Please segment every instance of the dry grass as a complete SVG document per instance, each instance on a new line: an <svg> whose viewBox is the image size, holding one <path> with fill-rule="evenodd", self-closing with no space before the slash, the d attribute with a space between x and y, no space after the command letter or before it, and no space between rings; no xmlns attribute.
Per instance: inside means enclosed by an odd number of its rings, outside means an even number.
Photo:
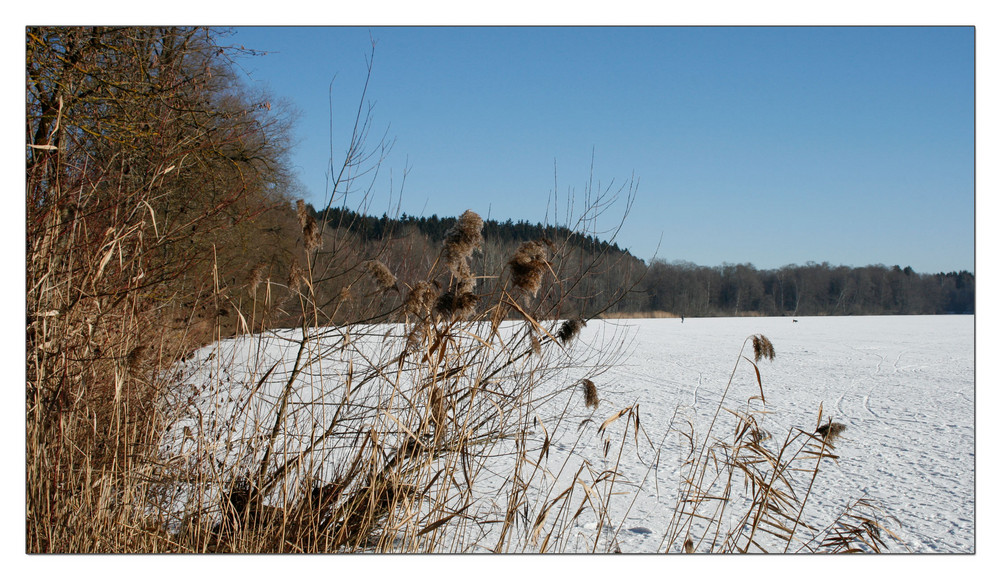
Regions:
<svg viewBox="0 0 1000 579"><path fill-rule="evenodd" d="M383 263L358 251L351 236L329 233L298 202L296 207L302 243L265 265L246 259L258 239L237 237L232 221L260 214L243 196L252 185L235 159L223 154L258 134L233 130L231 141L212 141L221 131L196 135L208 150L154 149L132 171L115 148L102 158L74 157L79 166L67 164L67 144L50 138L51 124L66 126L61 102L40 114L28 172L26 256L26 552L73 553L533 552L621 550L603 531L621 524L628 512L614 512L612 497L642 491L624 484L619 461L644 436L637 404L611 412L595 430L604 447L599 461L551 458L552 440L566 441L589 424L601 402L591 376L615 362L618 351L598 352L574 367L583 343L570 348L586 324L565 296L586 284L588 270L571 272L552 266L565 248L534 241L493 262L510 270L510 285L533 300L513 299L506 284L493 286L481 297L481 280L504 280L503 271L473 271L472 256L483 245L481 217L466 210L446 236L437 261L412 284L406 298L385 296L399 283ZM823 533L795 542L805 506L822 461L835 459L828 440L844 431L829 423L827 433L794 431L776 451L759 425L757 408L733 411L735 437L718 437L713 426L691 445L683 497L663 541L686 551L746 551L758 545L758 534L789 535L786 550L852 551L884 548L885 528L868 503L858 501ZM329 202L353 188L349 176L370 174L368 148L361 145L370 120L362 114ZM580 234L592 234L613 196L589 188ZM723 526L735 506L727 498L741 476L754 499L734 531ZM213 182L221 197L189 209L183 196L226 169L231 180ZM598 521L593 541L584 548L569 544L569 531L585 518ZM253 127L256 117L228 113L154 127L158 131L244 118ZM754 337L755 361L761 404L764 392L756 362L774 357L769 340ZM200 153L205 172L192 177L172 163ZM805 490L789 465L812 462ZM297 328L269 332L275 319L294 320ZM196 226L214 233L192 242ZM404 318L398 329L374 324ZM249 273L243 280L230 279L235 270ZM625 293L612 293L607 308Z"/></svg>
<svg viewBox="0 0 1000 579"><path fill-rule="evenodd" d="M661 546L686 552L881 552L888 547L887 541L899 541L887 525L894 522L877 503L865 500L857 501L825 527L807 518L807 505L815 489L824 462L837 460L830 441L846 429L842 424L829 422L812 433L793 427L783 439L777 439L761 426L767 414L758 362L775 358L774 346L764 335L753 335L744 344L752 343L755 359L751 360L741 352L732 376L743 360L752 365L760 395L752 395L743 408L726 408L725 400L733 381L731 377L708 431L699 435L692 430L682 433L690 443L681 494ZM718 420L721 413L730 417L731 435L714 434L725 423ZM817 423L823 415L821 407Z"/></svg>
<svg viewBox="0 0 1000 579"><path fill-rule="evenodd" d="M566 549L565 530L588 513L603 521L610 519L608 502L585 498L614 495L617 481L604 470L583 466L572 479L553 486L546 473L568 467L539 461L559 431L579 422L573 417L598 405L596 385L585 378L583 405L552 405L553 400L572 400L575 384L558 385L551 379L567 371L563 346L573 340L585 323L579 319L538 323L541 313L498 298L478 312L479 296L469 291L474 274L465 262L452 270L452 286L443 290L432 271L409 291L401 309L410 317L403 332L374 336L365 320L328 327L313 297L312 262L306 255L306 269L292 262L288 297L305 307L299 335L237 334L255 352L249 359L265 360L269 347L288 348L288 367L268 363L248 371L221 351L181 361L196 344L182 337L174 355L164 356L166 345L124 343L112 368L141 389L106 401L108 409L83 408L62 423L82 464L67 465L75 492L45 486L49 474L40 462L28 466L33 492L48 493L50 502L28 500L33 518L28 550L71 552L432 552L480 550L543 552ZM383 291L389 284L376 260L343 267L374 279ZM50 456L42 429L29 429L29 450L43 458ZM84 418L95 413L120 420L104 434ZM265 284L263 267L255 270L246 286L254 296ZM118 450L98 465L95 461L110 444ZM524 318L513 326L498 328L495 320ZM163 377L163 383L140 382L138 375ZM331 352L348 365L332 367ZM613 549L612 545L594 543L592 550ZM233 390L230 380L249 379ZM381 345L373 351L364 349L374 340ZM490 499L500 491L504 501Z"/></svg>

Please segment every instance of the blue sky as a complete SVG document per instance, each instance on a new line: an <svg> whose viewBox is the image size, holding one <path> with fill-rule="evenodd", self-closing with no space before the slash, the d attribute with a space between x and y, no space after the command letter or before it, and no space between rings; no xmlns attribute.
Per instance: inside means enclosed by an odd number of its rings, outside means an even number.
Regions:
<svg viewBox="0 0 1000 579"><path fill-rule="evenodd" d="M500 220L554 221L550 203L555 192L563 225L568 198L582 206L592 171L595 189L638 180L637 197L616 241L642 259L687 260L702 265L749 262L762 269L823 260L835 265L900 264L924 272L974 270L975 170L975 34L973 28L671 27L473 27L240 27L227 42L271 53L241 62L254 81L300 110L293 157L308 201L323 206L330 149L330 84L333 80L333 152L337 162L345 149L374 37L374 71L367 98L375 104L373 137L385 131L396 143L372 189L370 213L401 211L412 215L458 215L467 208ZM626 206L620 202L597 221L598 230L615 227ZM361 201L360 192L347 200L348 207Z"/></svg>

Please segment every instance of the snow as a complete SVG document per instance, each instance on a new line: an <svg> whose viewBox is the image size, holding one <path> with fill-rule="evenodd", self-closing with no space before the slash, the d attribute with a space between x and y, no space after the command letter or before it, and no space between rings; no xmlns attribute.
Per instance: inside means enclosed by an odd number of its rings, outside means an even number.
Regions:
<svg viewBox="0 0 1000 579"><path fill-rule="evenodd" d="M622 383L621 401L642 400L649 430L663 430L664 424L649 425L656 415L669 416L673 408L684 405L703 418L718 400L733 368L741 337L763 333L775 345L776 360L760 362L763 384L775 436L792 426L814 428L820 403L824 414L848 426L836 448L839 460L820 470L824 492L818 496L818 509L832 512L854 498L868 497L879 500L901 525L895 530L912 552L972 553L975 549L975 401L974 318L970 316L875 316L851 317L758 318L628 321L635 332L635 348L626 364L610 372L606 381ZM673 505L668 501L647 501L626 526L661 527L663 510ZM758 389L748 364L736 374L744 400ZM649 551L651 537L633 534L624 536L630 551Z"/></svg>
<svg viewBox="0 0 1000 579"><path fill-rule="evenodd" d="M566 476L585 463L595 473L614 468L618 493L609 497L610 520L598 521L592 513L584 513L559 540L559 551L620 550L633 553L676 551L680 546L664 540L678 497L686 439L678 433L690 422L696 434L705 433L733 374L725 405L736 409L761 392L751 364L739 357L746 337L762 333L774 344L776 358L758 362L766 403L761 425L780 441L790 429L815 430L819 413L848 427L836 444L837 461L825 459L805 513L822 527L856 498L877 500L899 527L889 524L903 544L888 543L894 551L922 553L975 553L975 391L974 318L970 316L880 316L876 317L725 318L653 319L589 322L549 382L559 387L589 376L597 386L601 402L596 410L585 409L577 391L573 413L560 430L547 423L552 440L540 497L571 482ZM195 457L210 455L219 467L239 457L238 447L263 438L281 388L289 378L297 351L297 329L229 341L202 349L176 372L180 387L171 404L196 410L179 416L163 446L167 458L194 464ZM343 394L336 391L347 367L390 358L402 349L402 326L352 328L352 349L339 348L341 330L329 329L302 353L312 361L301 375L290 407L288 437L281 437L275 446L291 454L323 425ZM609 417L636 404L643 436L635 437L625 417L599 430ZM606 442L626 443L620 461L609 464ZM183 435L184 427L200 432L212 447L193 449L194 441ZM468 549L482 551L489 537L473 537ZM348 450L340 447L317 453L330 459ZM186 498L182 490L167 499L182 504ZM384 393L375 385L367 394L373 400ZM568 394L551 402L561 410ZM508 337L521 326L504 324ZM741 353L753 357L749 343ZM544 425L551 414L539 413Z"/></svg>

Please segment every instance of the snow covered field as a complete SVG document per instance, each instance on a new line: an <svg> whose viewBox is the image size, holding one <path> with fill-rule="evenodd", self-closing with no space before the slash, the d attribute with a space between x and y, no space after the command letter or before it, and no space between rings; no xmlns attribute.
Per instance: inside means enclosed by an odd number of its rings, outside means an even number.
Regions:
<svg viewBox="0 0 1000 579"><path fill-rule="evenodd" d="M775 437L793 425L812 430L821 403L825 414L848 427L835 447L840 459L820 472L822 491L816 498L819 508L834 512L852 498L870 497L881 501L889 513L901 522L897 533L912 552L974 553L975 429L974 320L972 316L881 316L857 317L757 318L720 318L673 320L633 320L622 322L635 330L634 350L625 365L608 373L606 383L620 385L611 399L620 404L641 400L647 430L657 431L656 416L669 416L675 407L687 407L702 418L713 410L733 368L742 338L755 333L765 334L774 344L776 359L759 364ZM675 497L655 501L649 498L624 528L653 529L653 534L624 533L623 550L647 551L659 542L656 533ZM757 387L749 365L742 366L735 383L742 383L742 400L754 394Z"/></svg>
<svg viewBox="0 0 1000 579"><path fill-rule="evenodd" d="M835 445L839 460L824 462L806 514L825 525L853 499L866 498L879 501L900 526L890 526L906 546L894 548L902 552L974 553L974 485L975 445L974 318L970 316L910 316L900 317L715 318L590 321L569 352L580 368L589 368L602 400L586 429L569 428L553 439L548 464L605 463L604 444L623 420L600 434L597 425L621 409L638 403L642 427L650 442L624 452L616 467L628 493L614 496L598 542L625 552L663 552L665 533L677 501L684 441L676 429L690 422L697 433L706 431L738 359L744 338L761 333L772 341L777 358L759 363L768 412L761 425L779 440L792 428L814 431L819 412L848 427ZM181 373L201 417L181 419L164 447L167 454L190 456L191 439L181 434L185 425L225 448L258 434L246 424L269 424L267 417L296 354L294 342L271 338L262 346L250 338L201 349ZM315 432L324 402L346 361L343 350L320 342L311 353L322 359L303 374L305 387L296 394L296 408L309 409L289 417ZM567 551L589 551L594 544L599 522L585 515L576 520L562 544ZM759 391L751 364L740 363L725 403L735 408ZM624 353L620 363L604 371L595 371L593 353L621 348ZM368 338L383 357L393 326L382 326ZM564 381L572 384L581 374L568 371ZM234 414L250 418L233 421ZM549 481L557 488L563 479ZM216 456L227 461L224 450Z"/></svg>

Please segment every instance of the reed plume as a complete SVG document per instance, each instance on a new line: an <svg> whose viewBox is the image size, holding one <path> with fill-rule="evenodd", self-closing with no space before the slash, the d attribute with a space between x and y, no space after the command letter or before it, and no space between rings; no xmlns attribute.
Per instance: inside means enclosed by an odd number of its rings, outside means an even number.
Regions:
<svg viewBox="0 0 1000 579"><path fill-rule="evenodd" d="M521 244L508 263L511 271L512 284L534 297L540 288L544 274L549 265L548 258L548 251L551 247L551 242L546 239L536 241L532 240Z"/></svg>
<svg viewBox="0 0 1000 579"><path fill-rule="evenodd" d="M469 270L466 261L476 249L481 249L483 241L482 233L483 221L479 215L470 210L466 210L458 219L453 227L446 232L443 248L443 259L456 278L463 279L469 276Z"/></svg>
<svg viewBox="0 0 1000 579"><path fill-rule="evenodd" d="M537 337L533 334L530 335L531 346L532 350L537 357L541 357L542 353L541 350L541 344Z"/></svg>
<svg viewBox="0 0 1000 579"><path fill-rule="evenodd" d="M586 379L581 380L581 385L583 386L585 398L585 405L589 408L597 408L599 404L599 399L596 386L593 381Z"/></svg>
<svg viewBox="0 0 1000 579"><path fill-rule="evenodd" d="M250 274L248 285L249 285L250 293L255 293L263 281L265 265L264 263L258 263L253 269Z"/></svg>
<svg viewBox="0 0 1000 579"><path fill-rule="evenodd" d="M474 312L479 299L475 294L458 291L449 290L439 296L435 304L435 311L443 317L449 319L465 319L471 316Z"/></svg>
<svg viewBox="0 0 1000 579"><path fill-rule="evenodd" d="M753 345L755 362L759 362L763 357L773 361L775 354L774 347L768 338L761 334L753 335Z"/></svg>
<svg viewBox="0 0 1000 579"><path fill-rule="evenodd" d="M816 434L818 434L826 440L832 441L839 437L844 430L846 430L846 425L832 421L816 429Z"/></svg>
<svg viewBox="0 0 1000 579"><path fill-rule="evenodd" d="M383 290L396 289L398 292L397 280L385 264L377 260L369 260L364 262L363 267L366 271L378 285Z"/></svg>
<svg viewBox="0 0 1000 579"><path fill-rule="evenodd" d="M421 281L415 284L406 297L403 304L404 311L408 314L424 317L429 313L435 301L436 293L436 288L431 282Z"/></svg>
<svg viewBox="0 0 1000 579"><path fill-rule="evenodd" d="M306 275L298 260L293 260L289 273L287 285L292 292L299 292L306 278Z"/></svg>
<svg viewBox="0 0 1000 579"><path fill-rule="evenodd" d="M315 219L307 210L305 202L301 199L297 201L296 207L298 219L302 230L303 239L303 243L307 251L312 251L319 248L322 243L322 236L318 225Z"/></svg>
<svg viewBox="0 0 1000 579"><path fill-rule="evenodd" d="M556 336L564 345L568 345L579 333L586 324L583 320L578 319L565 320L558 330Z"/></svg>

